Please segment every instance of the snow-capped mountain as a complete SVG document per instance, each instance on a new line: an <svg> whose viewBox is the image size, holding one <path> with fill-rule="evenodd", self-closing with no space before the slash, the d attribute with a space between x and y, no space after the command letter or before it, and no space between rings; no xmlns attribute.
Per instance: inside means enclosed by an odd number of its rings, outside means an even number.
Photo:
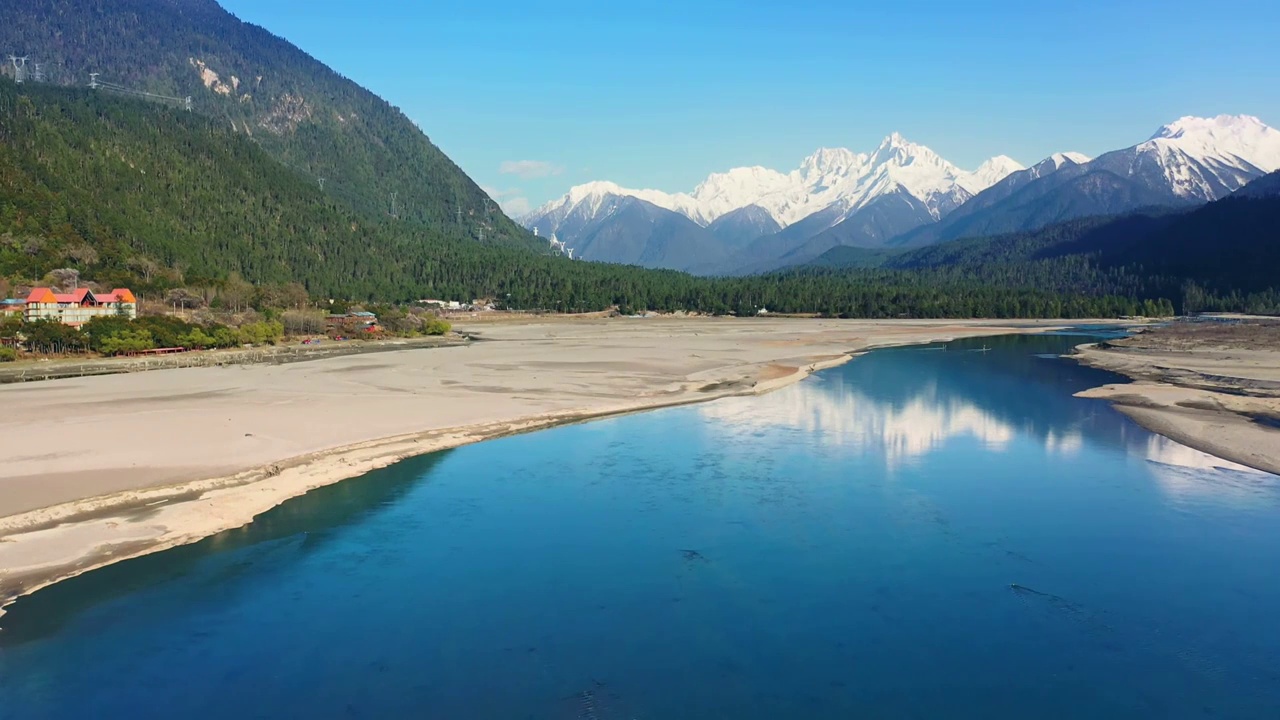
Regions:
<svg viewBox="0 0 1280 720"><path fill-rule="evenodd" d="M1185 117L1162 127L1147 141L1091 159L1077 152L1056 153L1027 169L1005 156L994 157L972 172L961 170L926 147L910 142L895 132L869 154L840 148L820 149L787 173L760 167L744 167L710 175L691 192L673 194L655 190L634 190L603 182L581 185L521 220L544 236L555 234L570 248L579 247L589 231L596 256L618 258L601 240L628 237L631 249L621 255L637 258L680 258L700 265L656 265L710 273L759 271L808 262L831 248L844 245L868 247L920 245L961 238L1031 230L1078 217L1123 214L1154 207L1179 207L1220 199L1269 172L1280 169L1280 133L1254 117L1225 115L1212 118ZM669 240L676 227L681 238L703 245L686 253L672 253ZM645 201L646 212L617 213L622 197ZM708 231L700 234L662 214L679 215ZM660 252L641 251L635 237L662 244ZM610 224L642 221L646 227L613 228Z"/></svg>
<svg viewBox="0 0 1280 720"><path fill-rule="evenodd" d="M841 148L823 148L803 160L798 168L787 173L760 167L742 167L710 175L690 193L627 189L610 182L594 182L572 188L567 194L520 219L528 228L536 228L544 237L553 234L572 248L582 229L613 212L612 198L633 197L684 216L707 228L722 218L751 207L750 222L739 222L745 216L737 215L714 228L718 237L730 245L740 245L758 236L730 235L728 227L762 235L803 222L810 236L845 221L883 195L903 193L924 210L919 222L934 222L1008 174L1023 168L1005 155L990 159L974 172L961 170L926 147L911 142L894 132L872 153L857 153Z"/></svg>
<svg viewBox="0 0 1280 720"><path fill-rule="evenodd" d="M1280 169L1280 131L1270 128L1255 117L1222 115L1214 118L1185 117L1158 129L1151 139L1125 149L1108 152L1093 160L1071 153L1057 154L1025 171L1012 174L981 193L956 212L934 225L923 227L894 240L892 244L919 245L961 238L1033 230L1058 222L1088 216L1123 214L1146 208L1185 206L1220 199L1271 171Z"/></svg>
<svg viewBox="0 0 1280 720"><path fill-rule="evenodd" d="M1148 187L1191 201L1213 201L1241 188L1257 177L1280 168L1280 132L1266 125L1256 117L1221 115L1214 118L1185 117L1162 127L1147 141L1130 148L1105 154L1089 165L1092 170L1107 170L1136 181Z"/></svg>

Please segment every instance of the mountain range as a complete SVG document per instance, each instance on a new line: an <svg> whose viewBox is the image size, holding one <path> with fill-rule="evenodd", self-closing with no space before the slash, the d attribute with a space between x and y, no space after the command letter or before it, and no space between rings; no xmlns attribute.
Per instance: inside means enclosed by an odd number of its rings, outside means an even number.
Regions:
<svg viewBox="0 0 1280 720"><path fill-rule="evenodd" d="M990 159L974 172L965 172L927 148L892 133L871 154L839 149L820 149L789 174L754 166L713 174L690 193L632 190L605 181L583 184L518 220L544 237L553 237L583 259L677 269L706 274L745 274L805 264L838 247L913 247L962 238L1031 230L1074 218L1121 214L1147 208L1191 206L1222 198L1266 173L1280 169L1280 133L1253 117L1224 115L1213 118L1184 117L1159 129L1149 140L1093 159L1074 152L1058 153L1026 169L1006 155ZM637 203L647 206L644 213L616 211Z"/></svg>
<svg viewBox="0 0 1280 720"><path fill-rule="evenodd" d="M30 56L30 63L39 63L48 84L85 87L94 73L102 93L190 98L194 113L219 120L334 198L371 218L394 216L457 239L538 246L531 234L503 215L494 202L399 109L264 28L240 20L212 0L27 0L6 6L0 26L0 52Z"/></svg>

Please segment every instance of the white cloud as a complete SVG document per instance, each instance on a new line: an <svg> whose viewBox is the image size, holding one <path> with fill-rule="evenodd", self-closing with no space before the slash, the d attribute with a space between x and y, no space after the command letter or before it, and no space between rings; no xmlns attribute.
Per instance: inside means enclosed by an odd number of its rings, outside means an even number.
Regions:
<svg viewBox="0 0 1280 720"><path fill-rule="evenodd" d="M523 179L533 179L559 175L563 172L564 168L549 162L530 160L503 161L499 167L499 173L507 175L515 175Z"/></svg>
<svg viewBox="0 0 1280 720"><path fill-rule="evenodd" d="M517 187L504 190L487 186L482 186L482 190L497 202L508 216L517 217L529 213L532 209L532 205L528 198L523 196L523 191Z"/></svg>
<svg viewBox="0 0 1280 720"><path fill-rule="evenodd" d="M530 202L526 197L520 196L514 196L500 201L500 205L508 216L517 217L528 214L532 210L532 206Z"/></svg>

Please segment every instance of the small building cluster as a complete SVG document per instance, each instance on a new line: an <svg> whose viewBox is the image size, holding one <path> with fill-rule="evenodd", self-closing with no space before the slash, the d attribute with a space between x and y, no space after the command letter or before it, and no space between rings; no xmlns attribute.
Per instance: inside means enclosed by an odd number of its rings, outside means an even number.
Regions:
<svg viewBox="0 0 1280 720"><path fill-rule="evenodd" d="M485 312L494 310L494 304L490 301L478 299L474 300L469 303L457 301L450 301L435 299L423 299L416 302L421 307L439 312Z"/></svg>
<svg viewBox="0 0 1280 720"><path fill-rule="evenodd" d="M353 311L345 314L337 314L329 315L326 319L326 326L331 335L340 332L349 335L353 335L360 332L371 333L380 332L382 329L375 314L367 311Z"/></svg>
<svg viewBox="0 0 1280 720"><path fill-rule="evenodd" d="M33 288L25 299L7 299L0 302L0 317L21 316L26 322L43 321L52 321L76 327L84 324L96 317L123 317L134 319L137 315L137 301L133 293L128 289L117 288L108 293L95 293L86 288L80 288L71 293L58 293L47 287Z"/></svg>

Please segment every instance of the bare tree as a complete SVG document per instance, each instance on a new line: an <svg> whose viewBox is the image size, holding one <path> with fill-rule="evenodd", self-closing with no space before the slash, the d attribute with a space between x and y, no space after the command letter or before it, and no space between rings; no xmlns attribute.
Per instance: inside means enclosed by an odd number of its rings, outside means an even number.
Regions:
<svg viewBox="0 0 1280 720"><path fill-rule="evenodd" d="M176 288L169 291L165 297L165 303L176 308L183 309L196 309L204 306L205 302L202 296L194 292L187 288Z"/></svg>
<svg viewBox="0 0 1280 720"><path fill-rule="evenodd" d="M49 285L54 288L65 291L74 289L78 287L80 283L80 274L79 270L72 268L61 268L50 271L46 277Z"/></svg>
<svg viewBox="0 0 1280 720"><path fill-rule="evenodd" d="M98 252L92 247L85 243L78 243L65 249L63 253L64 258L69 260L82 267L96 263L99 258Z"/></svg>
<svg viewBox="0 0 1280 720"><path fill-rule="evenodd" d="M242 278L238 273L232 272L222 284L219 295L224 306L237 312L248 307L254 295L254 287Z"/></svg>
<svg viewBox="0 0 1280 720"><path fill-rule="evenodd" d="M143 277L144 281L149 283L153 278L159 269L159 265L154 261L149 258L143 257L135 257L129 259L127 263L129 268Z"/></svg>

